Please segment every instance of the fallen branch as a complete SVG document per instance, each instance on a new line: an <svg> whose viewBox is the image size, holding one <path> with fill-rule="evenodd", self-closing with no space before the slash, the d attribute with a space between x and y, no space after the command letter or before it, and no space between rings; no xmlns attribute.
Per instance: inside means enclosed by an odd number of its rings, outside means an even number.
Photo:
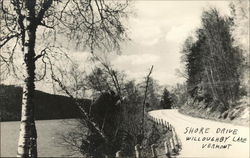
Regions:
<svg viewBox="0 0 250 158"><path fill-rule="evenodd" d="M60 87L70 98L74 100L77 106L80 110L82 114L83 118L86 122L88 127L95 130L103 139L107 142L106 136L104 134L94 122L92 121L91 120L88 116L88 115L85 111L81 106L77 99L76 100L73 96L62 83L60 80L53 75L52 74L52 79L56 82L57 82Z"/></svg>

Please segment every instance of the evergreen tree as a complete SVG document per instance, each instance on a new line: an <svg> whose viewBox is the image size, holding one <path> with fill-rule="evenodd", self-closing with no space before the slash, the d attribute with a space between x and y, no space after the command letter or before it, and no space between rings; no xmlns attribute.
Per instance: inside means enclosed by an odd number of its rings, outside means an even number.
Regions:
<svg viewBox="0 0 250 158"><path fill-rule="evenodd" d="M165 109L171 109L173 104L173 99L169 91L165 88L164 89L160 104L162 108L163 107Z"/></svg>

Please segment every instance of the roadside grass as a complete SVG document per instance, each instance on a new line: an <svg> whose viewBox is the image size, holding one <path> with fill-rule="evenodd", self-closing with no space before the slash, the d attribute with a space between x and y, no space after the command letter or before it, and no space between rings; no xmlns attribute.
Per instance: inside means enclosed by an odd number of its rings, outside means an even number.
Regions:
<svg viewBox="0 0 250 158"><path fill-rule="evenodd" d="M220 111L220 110L215 104L211 106L205 106L205 103L201 102L195 102L191 104L186 104L182 106L179 110L180 113L194 117L208 119L212 120L217 121L234 124L237 125L245 126L249 126L249 117L250 107L249 98L244 98L240 100L239 100L234 107L228 110L224 111ZM216 108L211 108L214 107Z"/></svg>
<svg viewBox="0 0 250 158"><path fill-rule="evenodd" d="M148 128L145 135L146 135L146 140L143 142L142 147L142 157L145 158L152 157L152 152L151 145L155 144L156 148L156 152L158 156L158 158L164 158L166 157L165 154L164 142L171 138L172 136L172 132L171 132L164 126L157 124L153 121L147 118L146 121L146 126L149 127L151 127L151 130Z"/></svg>

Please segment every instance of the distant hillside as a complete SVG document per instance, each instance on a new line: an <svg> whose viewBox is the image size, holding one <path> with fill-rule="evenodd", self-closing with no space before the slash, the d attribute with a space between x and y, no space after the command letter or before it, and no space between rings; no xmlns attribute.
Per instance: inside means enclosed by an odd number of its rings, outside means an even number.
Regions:
<svg viewBox="0 0 250 158"><path fill-rule="evenodd" d="M68 97L64 96L50 94L40 91L35 91L35 114L36 120L58 119L75 118L79 118L80 116L80 112L76 106L75 105L74 101ZM6 85L0 85L0 99L1 117L1 121L16 121L20 120L21 109L22 95L22 89L23 88L14 86ZM91 101L86 99L81 101L85 103L84 105L89 105Z"/></svg>

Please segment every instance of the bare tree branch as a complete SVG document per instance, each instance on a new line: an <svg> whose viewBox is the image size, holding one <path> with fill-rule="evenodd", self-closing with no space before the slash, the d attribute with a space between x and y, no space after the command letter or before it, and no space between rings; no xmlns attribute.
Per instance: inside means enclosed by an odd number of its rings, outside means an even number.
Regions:
<svg viewBox="0 0 250 158"><path fill-rule="evenodd" d="M143 111L142 120L142 131L144 136L144 119L145 107L147 95L148 87L150 76L153 70L153 65L152 65L148 74L146 78L146 83L144 95L143 103L142 107L143 105L142 113Z"/></svg>
<svg viewBox="0 0 250 158"><path fill-rule="evenodd" d="M2 48L7 42L15 37L19 37L21 35L19 34L15 34L13 35L7 36L0 38L0 40L2 43L0 44L0 48ZM2 42L2 41L3 41L4 42Z"/></svg>
<svg viewBox="0 0 250 158"><path fill-rule="evenodd" d="M44 0L44 1L40 10L37 16L37 23L40 24L41 24L42 20L44 17L45 13L51 6L53 2L53 0Z"/></svg>
<svg viewBox="0 0 250 158"><path fill-rule="evenodd" d="M83 118L87 123L89 127L90 125L90 128L95 130L105 141L107 141L106 136L104 134L94 122L92 121L91 120L88 116L88 115L85 111L81 106L80 104L67 89L58 78L57 78L53 75L52 74L52 78L55 82L59 83L58 84L65 93L72 99L73 99L82 113L83 117Z"/></svg>

